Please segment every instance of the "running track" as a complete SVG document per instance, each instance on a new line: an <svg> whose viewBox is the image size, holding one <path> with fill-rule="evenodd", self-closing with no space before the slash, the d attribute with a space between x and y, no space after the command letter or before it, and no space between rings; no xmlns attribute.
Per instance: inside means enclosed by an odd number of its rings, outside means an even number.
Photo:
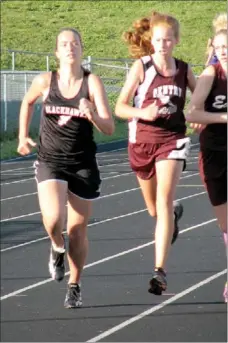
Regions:
<svg viewBox="0 0 228 343"><path fill-rule="evenodd" d="M49 243L42 225L37 199L35 182L33 177L32 158L1 163L1 341L8 342L169 342L227 342L227 308L223 301L222 292L226 275L225 253L221 234L216 226L216 221L199 177L197 162L198 146L197 142L192 148L186 172L183 173L177 192L176 199L182 199L185 210L181 225L181 233L178 240L171 250L168 266L168 291L159 297L149 294L147 290L153 267L154 245L154 222L146 212L144 203L134 175L129 168L126 149L117 144L108 146L107 150L97 154L103 180L102 197L94 202L94 210L88 229L90 249L82 280L83 309L65 310L63 305L66 289L67 277L59 284L50 280L48 272Z"/></svg>

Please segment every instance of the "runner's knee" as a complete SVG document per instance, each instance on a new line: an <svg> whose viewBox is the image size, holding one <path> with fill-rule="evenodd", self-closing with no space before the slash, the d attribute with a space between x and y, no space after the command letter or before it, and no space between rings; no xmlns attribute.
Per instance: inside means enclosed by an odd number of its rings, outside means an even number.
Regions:
<svg viewBox="0 0 228 343"><path fill-rule="evenodd" d="M44 217L43 215L43 222L45 227L51 235L52 234L56 234L58 232L63 230L63 221L62 216L55 215L51 215L49 216L45 215Z"/></svg>

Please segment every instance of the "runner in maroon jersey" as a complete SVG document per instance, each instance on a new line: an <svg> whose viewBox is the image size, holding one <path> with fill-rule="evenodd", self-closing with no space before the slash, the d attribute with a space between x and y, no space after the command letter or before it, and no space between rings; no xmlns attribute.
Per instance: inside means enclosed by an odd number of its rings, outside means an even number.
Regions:
<svg viewBox="0 0 228 343"><path fill-rule="evenodd" d="M150 18L143 18L135 22L133 32L126 32L124 36L130 47L132 57L137 58L131 69L117 102L115 111L117 116L129 120L129 157L131 166L137 176L149 214L157 219L155 235L155 269L150 284L149 292L160 296L167 287L166 274L164 270L171 244L175 241L178 235L178 222L184 209L181 204L173 201L177 185L185 164L190 145L190 140L186 135L185 117L183 113L187 86L193 92L195 85L195 78L188 64L172 56L173 49L179 41L179 24L177 20L170 16L154 12ZM133 97L133 106L129 105Z"/></svg>
<svg viewBox="0 0 228 343"><path fill-rule="evenodd" d="M187 116L189 122L202 125L200 136L200 151L199 160L200 174L205 185L219 225L224 235L225 245L227 249L227 30L222 30L217 32L213 40L213 46L218 58L218 63L207 67L199 78L196 88L189 105L189 110ZM224 290L224 298L227 303L227 283Z"/></svg>
<svg viewBox="0 0 228 343"><path fill-rule="evenodd" d="M87 225L91 211L91 200L100 196L100 179L98 167L96 161L96 146L93 136L93 125L106 134L112 134L114 129L114 123L102 82L99 77L87 71L81 66L82 52L82 46L80 34L75 29L67 28L61 30L57 37L56 44L56 56L59 61L59 69L54 72L50 72L39 75L34 79L32 85L23 100L20 113L20 120L18 152L22 155L26 155L35 144L29 137L29 124L34 103L39 97L43 96L43 106L35 174L38 188L38 195L44 226L51 240L51 250L49 264L49 270L53 279L60 281L64 278L65 270L64 261L65 247L62 233L64 229L67 211L67 231L69 242L68 258L70 271L67 294L65 300L65 307L69 308L82 306L80 279L88 250Z"/></svg>

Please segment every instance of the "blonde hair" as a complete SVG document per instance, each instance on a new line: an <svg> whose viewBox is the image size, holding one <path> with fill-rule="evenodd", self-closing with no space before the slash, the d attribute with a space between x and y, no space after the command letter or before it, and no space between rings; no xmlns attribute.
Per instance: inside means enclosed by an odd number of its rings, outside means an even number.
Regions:
<svg viewBox="0 0 228 343"><path fill-rule="evenodd" d="M135 58L139 58L146 55L150 55L154 53L153 47L151 43L151 39L153 35L153 31L156 26L161 25L159 24L172 28L175 38L178 39L179 37L179 22L173 17L169 15L162 14L158 12L154 12L148 17L144 17L140 19L133 22L133 28L129 31L123 32L123 38L125 42L129 45L129 50L131 57Z"/></svg>
<svg viewBox="0 0 228 343"><path fill-rule="evenodd" d="M215 37L218 32L225 31L227 32L227 14L225 13L220 13L216 15L212 22L213 34L214 37ZM206 51L207 60L206 65L208 65L214 53L213 44L213 38L209 38Z"/></svg>
<svg viewBox="0 0 228 343"><path fill-rule="evenodd" d="M215 33L221 30L226 29L227 29L227 13L219 13L221 14L217 14L213 20L212 24L213 26L214 33Z"/></svg>

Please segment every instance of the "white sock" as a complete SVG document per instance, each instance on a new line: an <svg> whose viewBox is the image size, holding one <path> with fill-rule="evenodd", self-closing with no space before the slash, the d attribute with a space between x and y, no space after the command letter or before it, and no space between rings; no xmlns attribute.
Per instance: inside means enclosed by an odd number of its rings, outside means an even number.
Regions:
<svg viewBox="0 0 228 343"><path fill-rule="evenodd" d="M57 244L53 243L52 242L52 246L54 250L55 251L59 253L65 253L65 249L63 245L63 247L59 247L55 245Z"/></svg>

